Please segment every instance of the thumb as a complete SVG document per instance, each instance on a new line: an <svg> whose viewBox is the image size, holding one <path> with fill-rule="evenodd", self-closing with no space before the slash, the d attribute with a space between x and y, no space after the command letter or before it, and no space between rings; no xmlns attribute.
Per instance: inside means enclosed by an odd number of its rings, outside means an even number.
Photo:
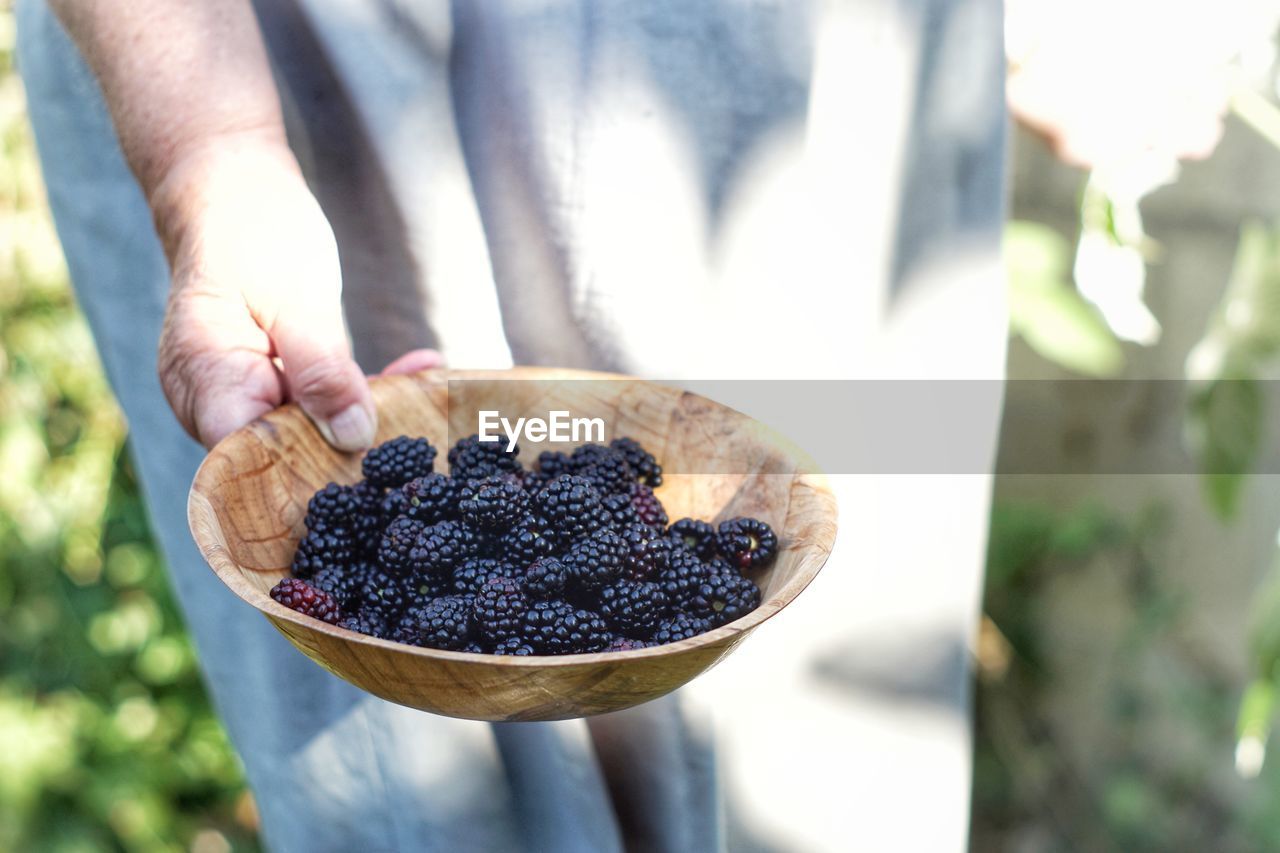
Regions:
<svg viewBox="0 0 1280 853"><path fill-rule="evenodd" d="M296 314L279 314L267 332L281 361L289 394L312 420L327 441L338 449L351 452L372 446L376 430L376 415L366 378L352 357L340 316L316 317L314 313L304 310Z"/></svg>

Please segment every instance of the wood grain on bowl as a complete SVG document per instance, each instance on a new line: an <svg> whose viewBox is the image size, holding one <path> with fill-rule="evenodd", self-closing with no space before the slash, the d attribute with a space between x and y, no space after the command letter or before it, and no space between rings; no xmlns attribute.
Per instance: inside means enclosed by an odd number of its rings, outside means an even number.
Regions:
<svg viewBox="0 0 1280 853"><path fill-rule="evenodd" d="M761 607L733 623L684 641L636 651L548 657L508 657L440 651L392 643L313 620L272 601L267 592L287 574L311 494L331 481L351 483L360 478L360 455L332 450L297 406L286 406L228 437L212 450L197 474L189 499L189 522L196 541L213 570L242 599L265 614L294 645L331 672L384 699L431 712L479 720L554 720L621 710L669 693L719 661L761 623L790 603L814 577L829 556L836 532L836 503L823 478L788 441L747 416L699 396L644 381L600 373L520 367L509 371L436 371L372 380L381 441L400 435L424 436L441 449L438 471L450 442L475 432L479 409L496 409L508 416L545 416L553 408L604 419L606 439L625 434L643 443L669 471L657 492L673 519L686 516L716 521L743 514L769 522L779 536L780 552L772 566L749 575L763 590ZM530 465L547 444L521 450L524 463Z"/></svg>

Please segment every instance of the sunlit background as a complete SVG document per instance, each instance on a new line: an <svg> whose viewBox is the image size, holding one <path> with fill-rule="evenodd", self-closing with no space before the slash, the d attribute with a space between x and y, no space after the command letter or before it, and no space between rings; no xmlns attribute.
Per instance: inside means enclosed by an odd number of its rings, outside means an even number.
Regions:
<svg viewBox="0 0 1280 853"><path fill-rule="evenodd" d="M1250 383L1275 377L1280 366L1280 109L1276 109L1275 3L1122 3L1035 4L1014 0L1009 5L1010 101L1025 125L1014 133L1011 218L1006 240L1013 335L1008 372L1016 378L1109 377L1197 380L1190 400L1119 399L1071 411L1050 433L1064 455L1121 452L1143 439L1135 418L1176 419L1194 452L1222 475L1211 477L1002 477L996 486L983 630L974 647L978 711L972 836L977 850L1243 850L1280 848L1280 763L1267 757L1280 658L1280 570L1274 570L1280 524L1280 477L1247 476L1267 415ZM0 850L256 850L254 804L207 698L157 555L124 447L127 436L70 293L45 204L13 59L13 24L9 0L0 0L0 649ZM1010 412L1005 436L1025 426Z"/></svg>

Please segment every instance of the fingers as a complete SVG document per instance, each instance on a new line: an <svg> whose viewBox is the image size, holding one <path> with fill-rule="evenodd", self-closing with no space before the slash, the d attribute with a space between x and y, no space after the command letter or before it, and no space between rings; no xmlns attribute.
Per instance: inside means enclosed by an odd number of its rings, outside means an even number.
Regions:
<svg viewBox="0 0 1280 853"><path fill-rule="evenodd" d="M381 371L381 375L401 375L414 373L429 369L441 367L444 363L442 355L438 351L431 349L417 349L407 352L390 363Z"/></svg>
<svg viewBox="0 0 1280 853"><path fill-rule="evenodd" d="M289 395L311 418L327 441L339 450L352 451L364 449L372 444L376 430L376 415L366 378L353 359L341 320L337 299L319 310L303 308L279 314L267 330L282 364Z"/></svg>
<svg viewBox="0 0 1280 853"><path fill-rule="evenodd" d="M253 320L241 299L216 291L203 291L196 287L184 287L171 294L158 352L158 373L164 393L180 423L193 438L209 448L230 433L283 403L284 387L270 357L270 341Z"/></svg>
<svg viewBox="0 0 1280 853"><path fill-rule="evenodd" d="M189 434L209 448L230 433L269 412L291 398L297 401L329 443L341 450L353 451L371 446L376 428L376 418L365 377L352 359L340 320L324 322L315 319L316 311L299 311L297 316L278 316L270 329L263 329L245 304L242 294L189 286L174 288L161 337L158 366L162 387L173 411ZM283 376L271 358L276 354L283 366Z"/></svg>
<svg viewBox="0 0 1280 853"><path fill-rule="evenodd" d="M166 395L186 429L207 445L289 399L295 400L333 446L351 452L371 445L377 424L367 381L352 359L341 314L341 274L337 246L330 226L287 151L252 149L225 152L204 162L203 169L176 186L172 203L157 212L157 222L163 219L174 282L163 336L160 369Z"/></svg>

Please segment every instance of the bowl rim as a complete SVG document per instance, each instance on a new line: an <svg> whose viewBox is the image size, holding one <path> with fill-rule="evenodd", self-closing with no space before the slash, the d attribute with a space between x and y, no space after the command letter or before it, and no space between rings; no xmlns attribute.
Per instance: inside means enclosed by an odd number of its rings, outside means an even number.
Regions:
<svg viewBox="0 0 1280 853"><path fill-rule="evenodd" d="M335 639L437 661L531 668L582 666L612 661L654 659L698 648L714 646L739 634L747 634L789 605L817 575L831 554L838 527L838 503L825 475L819 472L811 457L777 431L724 404L684 389L671 389L735 413L758 425L776 447L795 459L806 471L791 475L812 502L829 505L828 534L809 545L792 577L774 594L749 613L725 625L684 640L640 649L556 655L517 656L445 650L409 645L364 634L310 617L284 606L249 583L224 543L221 525L202 487L211 476L211 461L224 442L269 428L273 419L307 417L296 403L285 404L224 438L210 450L196 472L188 495L187 522L201 555L220 580L239 598L275 622L285 621L305 631L319 632ZM576 369L520 366L502 370L482 370L435 368L407 375L370 377L370 384L391 384L405 380L446 383L452 380L501 379L514 380L583 379L638 382L668 388L662 383L623 374Z"/></svg>

